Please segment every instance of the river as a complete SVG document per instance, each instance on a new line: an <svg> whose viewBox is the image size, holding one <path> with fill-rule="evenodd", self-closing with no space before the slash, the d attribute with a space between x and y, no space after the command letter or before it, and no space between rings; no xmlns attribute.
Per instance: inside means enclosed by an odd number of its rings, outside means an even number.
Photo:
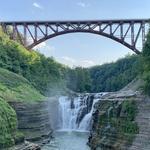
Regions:
<svg viewBox="0 0 150 150"><path fill-rule="evenodd" d="M43 147L42 150L90 150L88 146L87 147L88 136L88 132L83 132L71 131L66 132L60 131L61 132L56 132L54 136L56 137L48 144Z"/></svg>

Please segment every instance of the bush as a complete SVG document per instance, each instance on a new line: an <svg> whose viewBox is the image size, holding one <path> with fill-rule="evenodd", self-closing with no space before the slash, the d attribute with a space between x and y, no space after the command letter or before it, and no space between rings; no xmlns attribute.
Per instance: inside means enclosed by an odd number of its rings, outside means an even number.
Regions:
<svg viewBox="0 0 150 150"><path fill-rule="evenodd" d="M15 142L14 137L17 130L17 120L15 111L9 106L9 104L2 99L0 97L0 148L5 147L11 146L15 144Z"/></svg>
<svg viewBox="0 0 150 150"><path fill-rule="evenodd" d="M148 33L146 42L145 42L142 54L142 60L141 58L142 62L141 62L143 65L143 78L145 82L144 86L144 90L146 94L150 95L150 30L149 33Z"/></svg>

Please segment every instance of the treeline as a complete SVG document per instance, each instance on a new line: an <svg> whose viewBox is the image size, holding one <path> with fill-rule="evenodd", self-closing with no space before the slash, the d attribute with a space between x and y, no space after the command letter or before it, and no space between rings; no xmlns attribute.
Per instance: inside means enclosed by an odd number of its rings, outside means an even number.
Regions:
<svg viewBox="0 0 150 150"><path fill-rule="evenodd" d="M73 69L68 69L67 74L67 79L66 77L67 84L67 88L71 89L72 91L79 92L91 92L92 81L89 70L85 68L79 67L77 67Z"/></svg>
<svg viewBox="0 0 150 150"><path fill-rule="evenodd" d="M89 68L90 74L92 81L91 91L94 92L114 91L120 90L122 88L132 81L139 73L139 69L140 64L139 57L136 55L129 55L124 58L120 59L117 61L113 63L109 63L98 66L96 66Z"/></svg>
<svg viewBox="0 0 150 150"><path fill-rule="evenodd" d="M146 94L150 95L150 30L147 36L147 39L144 45L143 50L142 56L141 59L142 69L142 73L144 81L144 87L143 87Z"/></svg>
<svg viewBox="0 0 150 150"><path fill-rule="evenodd" d="M144 79L146 83L145 86L145 91L150 91L150 71L149 73L150 67L150 35L148 35L147 41L144 48L143 53L142 64L141 61L141 56L134 55L123 58L115 62L101 65L88 68L77 67L72 69L55 61L52 57L48 58L41 54L35 51L28 51L22 46L18 43L9 39L7 35L5 35L0 29L0 68L4 68L21 75L28 79L36 89L38 89L43 95L49 94L56 93L56 95L59 90L64 92L67 88L76 92L98 92L111 91L115 91L119 90L125 86L141 73L143 72Z"/></svg>
<svg viewBox="0 0 150 150"><path fill-rule="evenodd" d="M104 64L102 65L96 66L89 68L84 68L78 67L69 71L68 74L69 79L67 80L69 89L70 89L77 92L98 92L115 91L119 90L125 86L129 83L137 76L138 76L140 68L140 60L138 56L136 55L129 55L124 58L118 60L118 61L111 63Z"/></svg>

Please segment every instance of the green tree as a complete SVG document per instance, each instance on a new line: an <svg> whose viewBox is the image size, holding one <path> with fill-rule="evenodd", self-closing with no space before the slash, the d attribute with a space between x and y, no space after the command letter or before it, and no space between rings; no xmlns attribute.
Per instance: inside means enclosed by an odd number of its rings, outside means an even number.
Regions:
<svg viewBox="0 0 150 150"><path fill-rule="evenodd" d="M143 78L145 82L144 87L144 91L148 94L150 95L150 31L147 36L147 39L144 45L143 50L142 57L143 71Z"/></svg>
<svg viewBox="0 0 150 150"><path fill-rule="evenodd" d="M126 57L118 60L118 61L111 63L104 64L99 66L96 66L89 68L91 79L92 77L92 92L98 92L111 91L115 91L119 90L125 86L135 78L139 73L139 58L137 55L133 55L131 56L127 55Z"/></svg>

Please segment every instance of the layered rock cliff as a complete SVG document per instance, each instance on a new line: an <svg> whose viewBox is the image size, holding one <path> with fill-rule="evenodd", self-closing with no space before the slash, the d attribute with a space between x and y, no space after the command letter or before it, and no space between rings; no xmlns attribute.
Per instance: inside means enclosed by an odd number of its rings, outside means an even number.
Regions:
<svg viewBox="0 0 150 150"><path fill-rule="evenodd" d="M139 132L139 128L137 123L135 122L135 118L137 114L137 101L140 100L140 99L137 92L129 91L123 91L125 92L120 92L110 93L102 97L100 101L95 105L95 111L93 114L93 124L91 134L89 138L89 142L88 143L92 150L100 150L98 149L107 150L109 149L114 150L127 150L130 146L135 137Z"/></svg>
<svg viewBox="0 0 150 150"><path fill-rule="evenodd" d="M147 97L143 97L141 101L139 101L137 105L138 109L138 113L135 120L136 120L137 123L139 127L139 134L137 134L133 142L131 148L130 146L129 150L150 150L150 98L146 96Z"/></svg>
<svg viewBox="0 0 150 150"><path fill-rule="evenodd" d="M18 129L25 135L25 139L29 141L38 141L45 142L46 138L48 140L50 137L52 133L52 130L50 124L50 120L48 108L48 101L42 101L40 102L32 103L14 102L10 102L10 105L13 107L17 114L18 124Z"/></svg>
<svg viewBox="0 0 150 150"><path fill-rule="evenodd" d="M91 133L88 144L89 144L92 150L99 150L99 149L103 150L107 149L122 150L149 150L150 148L150 126L149 122L150 122L149 116L150 112L150 98L142 93L142 89L143 81L139 79L135 79L123 89L117 92L115 92L109 93L101 98L101 101L98 102L95 107L95 112L93 115L93 124Z"/></svg>

